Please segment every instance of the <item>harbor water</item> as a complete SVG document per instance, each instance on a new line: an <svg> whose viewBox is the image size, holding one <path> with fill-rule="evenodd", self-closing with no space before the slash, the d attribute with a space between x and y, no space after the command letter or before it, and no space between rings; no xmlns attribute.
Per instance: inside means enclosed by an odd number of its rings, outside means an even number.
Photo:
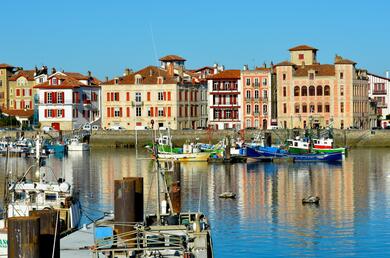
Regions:
<svg viewBox="0 0 390 258"><path fill-rule="evenodd" d="M326 257L381 257L390 257L390 150L382 148L374 149L353 149L343 163L252 163L231 165L199 163L181 163L182 211L201 210L207 215L212 226L214 253L216 257L301 257L305 256ZM70 153L64 157L50 157L46 162L45 172L48 178L63 177L74 185L75 190L78 191L83 209L83 224L102 216L104 211L113 210L113 198L114 180L129 176L144 176L145 212L154 212L156 203L155 178L152 160L136 160L135 149L93 149L89 152ZM33 160L24 158L11 158L8 169L19 176L32 164ZM320 205L302 205L302 198L309 195L320 196ZM226 191L232 191L238 194L236 199L219 199L219 194ZM0 180L1 192L4 184L5 158L0 158L0 167L2 172ZM146 157L146 153L141 152L140 156Z"/></svg>

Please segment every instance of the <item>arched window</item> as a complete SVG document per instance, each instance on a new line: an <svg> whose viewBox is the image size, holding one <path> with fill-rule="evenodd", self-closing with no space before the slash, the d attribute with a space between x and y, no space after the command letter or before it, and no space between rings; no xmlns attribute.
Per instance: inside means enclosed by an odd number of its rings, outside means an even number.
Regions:
<svg viewBox="0 0 390 258"><path fill-rule="evenodd" d="M330 111L330 107L329 103L326 103L325 106L325 113L329 113Z"/></svg>
<svg viewBox="0 0 390 258"><path fill-rule="evenodd" d="M251 93L248 89L246 92L246 98L249 99L251 98Z"/></svg>
<svg viewBox="0 0 390 258"><path fill-rule="evenodd" d="M322 103L318 103L317 106L317 113L322 113L323 111L322 107Z"/></svg>
<svg viewBox="0 0 390 258"><path fill-rule="evenodd" d="M309 96L315 96L315 87L314 86L310 86L309 89Z"/></svg>
<svg viewBox="0 0 390 258"><path fill-rule="evenodd" d="M322 96L323 94L322 86L320 85L318 85L317 88L317 96Z"/></svg>
<svg viewBox="0 0 390 258"><path fill-rule="evenodd" d="M295 113L299 113L300 111L300 105L299 104L295 104Z"/></svg>
<svg viewBox="0 0 390 258"><path fill-rule="evenodd" d="M315 111L315 107L314 103L310 103L309 110L310 113L314 113Z"/></svg>
<svg viewBox="0 0 390 258"><path fill-rule="evenodd" d="M295 86L294 89L294 96L299 96L300 94L299 95L300 91L299 86Z"/></svg>
<svg viewBox="0 0 390 258"><path fill-rule="evenodd" d="M302 106L302 113L307 113L307 107L306 103L303 103Z"/></svg>
<svg viewBox="0 0 390 258"><path fill-rule="evenodd" d="M307 87L306 86L302 86L301 91L301 96L307 96Z"/></svg>
<svg viewBox="0 0 390 258"><path fill-rule="evenodd" d="M326 85L324 88L324 96L329 96L330 94L330 89L329 85Z"/></svg>

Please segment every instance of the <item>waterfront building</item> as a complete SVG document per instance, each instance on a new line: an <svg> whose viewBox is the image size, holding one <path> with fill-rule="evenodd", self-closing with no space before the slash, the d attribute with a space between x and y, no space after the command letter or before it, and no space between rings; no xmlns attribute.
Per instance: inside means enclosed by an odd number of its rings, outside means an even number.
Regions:
<svg viewBox="0 0 390 258"><path fill-rule="evenodd" d="M151 127L151 121L153 120L155 128L164 127L168 127L175 130L178 129L203 127L207 127L207 85L194 82L190 72L185 69L185 59L175 55L170 55L160 59L161 63L161 67L149 66L144 68L136 72L126 72L124 76L115 78L101 84L102 94L102 128L108 128L115 126L120 126L128 130L132 130L140 128Z"/></svg>
<svg viewBox="0 0 390 258"><path fill-rule="evenodd" d="M217 130L236 128L241 130L242 113L241 109L242 103L242 95L241 70L224 70L208 78L208 92L209 122L209 126Z"/></svg>
<svg viewBox="0 0 390 258"><path fill-rule="evenodd" d="M382 76L377 75L370 73L368 73L369 81L369 97L375 101L377 106L378 114L382 120L385 120L388 115L390 115L390 92L389 94L390 86L390 79ZM383 121L383 127L387 127L387 122Z"/></svg>
<svg viewBox="0 0 390 258"><path fill-rule="evenodd" d="M57 130L72 130L81 128L85 123L94 124L100 124L100 81L93 77L89 71L87 76L79 73L69 72L59 72L54 69L51 75L47 77L47 81L39 84L34 87L37 91L38 97L38 103L39 121L41 126L50 126ZM37 74L37 80L46 77L40 74Z"/></svg>
<svg viewBox="0 0 390 258"><path fill-rule="evenodd" d="M271 81L272 69L265 67L259 67L249 71L247 66L244 66L244 68L241 72L242 92L241 115L242 119L241 124L241 128L250 128L265 129L270 128L271 122Z"/></svg>
<svg viewBox="0 0 390 258"><path fill-rule="evenodd" d="M277 90L277 110L279 126L283 128L306 128L311 123L313 127L325 127L331 125L335 128L360 128L365 129L370 127L376 122L372 120L371 111L368 94L368 78L366 70L357 69L355 62L336 55L335 59L333 64L320 64L317 60L317 53L318 49L305 45L301 45L290 49L290 61L285 61L280 63L275 66Z"/></svg>
<svg viewBox="0 0 390 258"><path fill-rule="evenodd" d="M4 64L0 64L0 106L2 110L10 108L9 107L9 80L15 72L15 67L11 65L3 63Z"/></svg>
<svg viewBox="0 0 390 258"><path fill-rule="evenodd" d="M35 84L34 73L35 75L35 70L18 70L15 74L10 77L9 82L9 110L33 110L34 108L33 104L34 100L34 96L36 91L34 88Z"/></svg>

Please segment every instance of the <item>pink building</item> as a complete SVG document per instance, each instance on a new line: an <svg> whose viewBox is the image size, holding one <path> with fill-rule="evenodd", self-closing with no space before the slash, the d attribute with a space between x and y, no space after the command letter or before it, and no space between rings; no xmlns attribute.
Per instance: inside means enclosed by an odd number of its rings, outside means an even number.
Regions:
<svg viewBox="0 0 390 258"><path fill-rule="evenodd" d="M387 117L386 116L390 115L390 79L385 77L369 73L368 72L369 82L369 97L374 100L376 101L377 107L378 115L380 115L383 120Z"/></svg>

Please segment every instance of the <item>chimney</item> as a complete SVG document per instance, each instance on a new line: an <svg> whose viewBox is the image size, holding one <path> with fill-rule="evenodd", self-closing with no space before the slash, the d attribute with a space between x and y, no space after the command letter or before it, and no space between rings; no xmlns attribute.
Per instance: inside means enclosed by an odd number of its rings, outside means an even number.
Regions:
<svg viewBox="0 0 390 258"><path fill-rule="evenodd" d="M119 80L119 78L117 77L115 78L114 79L114 84L118 84Z"/></svg>
<svg viewBox="0 0 390 258"><path fill-rule="evenodd" d="M267 68L267 65L265 61L263 64L263 68Z"/></svg>
<svg viewBox="0 0 390 258"><path fill-rule="evenodd" d="M338 62L342 61L342 57L336 54L335 57L335 63Z"/></svg>
<svg viewBox="0 0 390 258"><path fill-rule="evenodd" d="M244 71L247 71L248 69L248 65L244 65L243 68Z"/></svg>
<svg viewBox="0 0 390 258"><path fill-rule="evenodd" d="M124 71L124 74L122 75L126 76L131 74L131 70L128 68L127 67Z"/></svg>
<svg viewBox="0 0 390 258"><path fill-rule="evenodd" d="M390 71L388 69L386 72L386 78L390 79Z"/></svg>
<svg viewBox="0 0 390 258"><path fill-rule="evenodd" d="M39 73L38 72L38 69L36 65L35 67L35 74Z"/></svg>
<svg viewBox="0 0 390 258"><path fill-rule="evenodd" d="M174 75L174 68L173 63L169 63L167 68L168 76L173 77Z"/></svg>
<svg viewBox="0 0 390 258"><path fill-rule="evenodd" d="M88 76L91 77L92 77L92 75L91 71L88 71Z"/></svg>
<svg viewBox="0 0 390 258"><path fill-rule="evenodd" d="M54 66L52 69L52 74L56 73L56 68Z"/></svg>
<svg viewBox="0 0 390 258"><path fill-rule="evenodd" d="M109 80L108 76L105 76L105 81L107 82Z"/></svg>

